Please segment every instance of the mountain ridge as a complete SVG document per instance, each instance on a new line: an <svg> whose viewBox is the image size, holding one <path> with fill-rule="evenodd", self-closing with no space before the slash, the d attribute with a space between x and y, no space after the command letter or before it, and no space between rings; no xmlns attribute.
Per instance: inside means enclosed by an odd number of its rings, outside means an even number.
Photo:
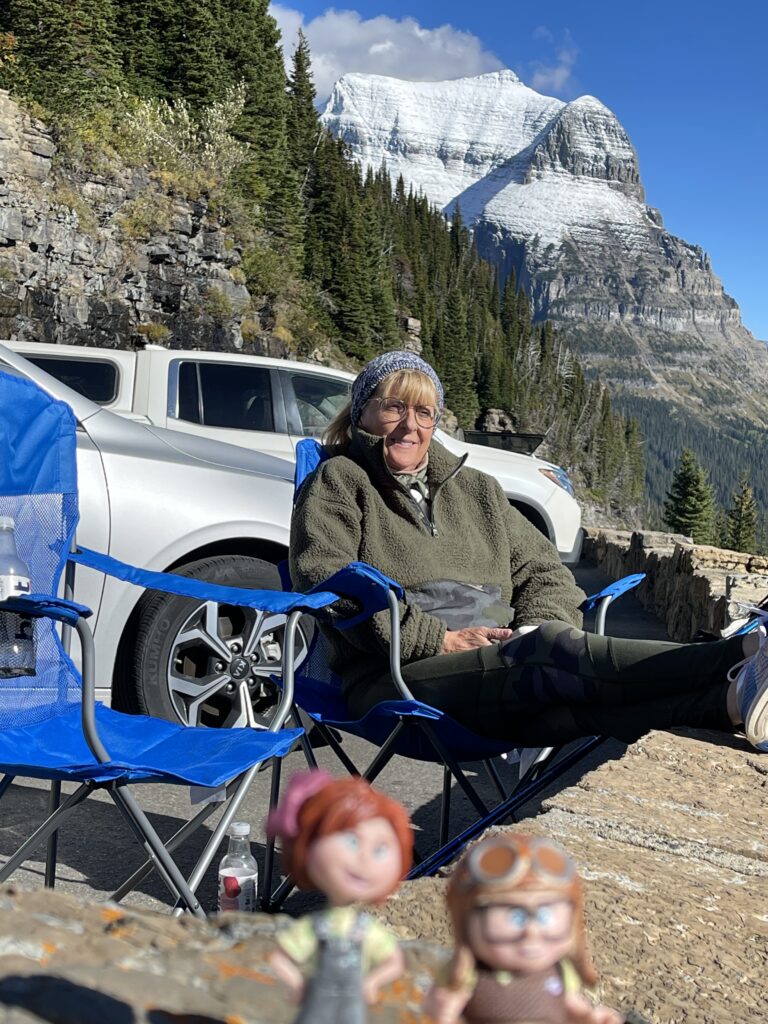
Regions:
<svg viewBox="0 0 768 1024"><path fill-rule="evenodd" d="M444 82L415 82L358 73L342 76L335 86L321 120L335 136L345 141L358 161L377 170L383 163L394 180L398 175L450 215L457 203L469 226L483 225L477 240L483 254L505 270L514 265L519 278L530 283L537 315L580 319L568 280L547 288L546 282L566 267L573 274L586 268L613 242L622 248L624 261L674 272L674 289L686 298L679 317L664 313L650 302L645 275L624 275L630 289L614 288L612 309L589 309L598 320L612 320L676 332L684 327L698 333L714 328L739 331L741 344L756 341L742 325L738 306L712 272L711 261L700 247L666 232L660 212L646 204L637 157L628 135L610 109L596 97L585 95L567 103L532 91L511 71L500 71ZM709 304L695 300L709 294Z"/></svg>
<svg viewBox="0 0 768 1024"><path fill-rule="evenodd" d="M662 213L646 203L637 155L628 132L599 97L584 95L567 102L529 88L511 71L443 82L414 82L360 74L344 75L336 84L321 120L366 170L385 167L394 182L401 175L404 183L452 217L458 204L464 222L472 228L479 254L499 268L502 280L511 272L528 295L537 322L548 318L584 360L588 373L608 384L619 408L631 409L649 438L650 503L659 507L677 457L655 428L660 411L678 418L695 449L696 432L722 421L741 435L748 423L755 434L739 446L739 467L718 457L717 486L723 501L754 445L768 441L768 347L743 326L737 303L725 290L706 251L666 230ZM757 476L761 464L757 452L750 466L758 494L768 503L768 489Z"/></svg>
<svg viewBox="0 0 768 1024"><path fill-rule="evenodd" d="M395 182L401 174L405 183L451 216L457 206L474 235L480 254L498 267L502 278L513 272L530 297L536 320L550 320L586 362L587 370L609 384L619 406L624 395L644 423L666 402L678 407L695 440L696 426L715 420L747 422L762 432L768 427L768 348L743 326L738 306L713 271L710 257L702 248L667 231L660 211L646 203L637 155L628 134L614 113L597 97L581 96L569 102L541 95L521 82L514 72L493 72L473 78L427 83L356 74L340 78L320 119L366 169L384 166ZM658 451L666 463L674 462L673 453Z"/></svg>

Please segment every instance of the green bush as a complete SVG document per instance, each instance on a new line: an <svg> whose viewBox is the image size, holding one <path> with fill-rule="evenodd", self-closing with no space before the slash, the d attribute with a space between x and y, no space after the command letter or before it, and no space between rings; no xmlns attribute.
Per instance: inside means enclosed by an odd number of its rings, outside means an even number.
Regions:
<svg viewBox="0 0 768 1024"><path fill-rule="evenodd" d="M235 314L235 310L231 299L220 289L214 286L210 286L207 292L204 303L204 311L216 324L222 324L231 319Z"/></svg>
<svg viewBox="0 0 768 1024"><path fill-rule="evenodd" d="M173 202L170 196L149 192L141 194L134 199L127 201L115 219L125 236L132 239L147 239L170 230L172 224Z"/></svg>
<svg viewBox="0 0 768 1024"><path fill-rule="evenodd" d="M146 322L138 325L136 329L138 333L146 338L148 342L156 344L161 344L167 340L171 334L171 330L166 326L162 324L151 322Z"/></svg>

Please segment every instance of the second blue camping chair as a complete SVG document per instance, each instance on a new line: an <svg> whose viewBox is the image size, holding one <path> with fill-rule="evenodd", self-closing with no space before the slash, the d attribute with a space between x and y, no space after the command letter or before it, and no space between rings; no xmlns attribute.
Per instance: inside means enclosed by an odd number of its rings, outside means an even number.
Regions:
<svg viewBox="0 0 768 1024"><path fill-rule="evenodd" d="M400 699L381 702L360 719L352 721L342 694L341 681L328 667L326 642L318 630L312 651L298 671L295 683L295 704L312 722L347 770L373 781L395 755L440 764L444 769L438 846L419 860L409 877L429 876L460 853L465 845L487 828L513 815L514 811L603 742L603 737L591 737L564 749L546 748L527 753L528 766L511 792L504 785L493 760L509 753L509 742L493 740L475 734L443 712L415 699L401 675L399 650L400 602L404 592L398 583L367 564L355 562L336 573L317 588L354 599L359 611L347 621L333 620L336 628L347 629L380 610L389 607L391 627L390 668ZM640 583L644 574L636 574L613 584L586 600L584 611L596 609L596 632L604 632L606 611L611 602ZM454 780L478 813L474 823L449 840L451 790ZM328 456L315 439L304 439L297 445L296 492L310 473ZM337 732L363 738L380 748L371 762L364 770L354 764L338 739ZM488 807L462 765L483 762L499 797L494 806ZM271 909L279 906L293 887L287 878L264 903ZM265 871L268 885L273 866L273 847L268 844ZM310 766L317 763L306 739L303 746ZM273 784L279 787L279 764L273 776Z"/></svg>

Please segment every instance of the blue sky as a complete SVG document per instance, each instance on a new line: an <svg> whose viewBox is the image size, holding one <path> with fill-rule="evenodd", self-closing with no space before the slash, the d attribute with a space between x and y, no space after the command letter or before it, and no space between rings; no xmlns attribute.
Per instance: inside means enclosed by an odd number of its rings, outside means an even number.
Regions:
<svg viewBox="0 0 768 1024"><path fill-rule="evenodd" d="M768 341L768 83L766 56L768 7L763 0L733 0L723 5L706 5L697 0L652 0L630 7L605 0L515 4L508 2L460 3L455 0L361 0L334 8L316 0L287 0L271 6L289 47L300 24L309 38L319 90L327 92L336 76L347 71L366 71L406 78L436 79L462 77L508 66L537 91L567 100L586 93L596 96L619 116L637 151L647 202L661 210L667 229L710 252L714 271L741 308L744 324L759 338Z"/></svg>

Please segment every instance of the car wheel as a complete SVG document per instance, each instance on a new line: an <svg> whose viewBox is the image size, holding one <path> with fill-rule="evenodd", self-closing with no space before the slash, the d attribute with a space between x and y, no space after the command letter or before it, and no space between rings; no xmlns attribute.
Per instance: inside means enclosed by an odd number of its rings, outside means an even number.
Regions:
<svg viewBox="0 0 768 1024"><path fill-rule="evenodd" d="M270 677L281 674L285 616L235 606L155 593L146 595L140 607L131 678L135 706L140 712L190 725L221 727L241 727L250 724L268 726L279 698L279 688ZM209 557L176 568L175 573L230 587L281 590L277 567L258 558L231 555ZM312 619L303 619L296 634L297 665L306 657L313 629Z"/></svg>

